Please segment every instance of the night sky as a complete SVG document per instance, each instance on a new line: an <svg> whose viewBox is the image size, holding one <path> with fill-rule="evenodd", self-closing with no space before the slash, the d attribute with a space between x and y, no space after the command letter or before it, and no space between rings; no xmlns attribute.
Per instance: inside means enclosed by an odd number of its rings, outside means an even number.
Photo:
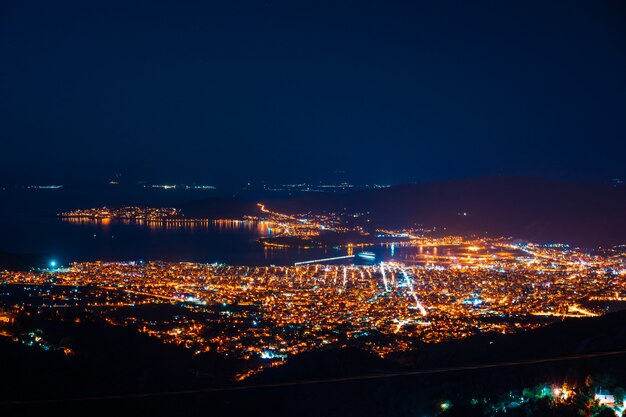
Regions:
<svg viewBox="0 0 626 417"><path fill-rule="evenodd" d="M412 2L274 1L249 2L237 1L53 1L5 0L0 3L0 172L24 173L46 181L104 181L118 171L131 180L204 182L222 184L253 180L280 182L346 179L355 182L396 183L497 175L520 175L609 182L614 177L626 178L626 5L621 1L416 1Z"/></svg>

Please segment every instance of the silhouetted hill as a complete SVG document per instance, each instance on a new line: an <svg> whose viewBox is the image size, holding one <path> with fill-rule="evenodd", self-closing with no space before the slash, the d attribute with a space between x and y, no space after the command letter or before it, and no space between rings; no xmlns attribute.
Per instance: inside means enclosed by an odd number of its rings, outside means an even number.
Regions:
<svg viewBox="0 0 626 417"><path fill-rule="evenodd" d="M361 375L365 372L372 373L388 372L402 370L407 368L396 363L379 357L378 355L353 348L346 348L308 352L295 356L284 365L276 368L269 368L253 380L260 382L267 381L271 382L301 380L321 378L330 378Z"/></svg>
<svg viewBox="0 0 626 417"><path fill-rule="evenodd" d="M434 366L455 366L476 363L502 362L575 355L598 352L626 350L626 311L621 311L594 318L569 319L530 331L506 335L495 333L482 334L469 338L433 345L424 345L418 350L391 355L389 359L399 362L411 368L426 368ZM621 359L626 365L626 354Z"/></svg>
<svg viewBox="0 0 626 417"><path fill-rule="evenodd" d="M352 376L394 371L443 368L482 364L522 361L603 352L626 350L626 311L621 311L594 318L567 319L532 331L509 334L491 333L481 334L468 338L435 344L422 344L417 350L395 353L382 360L377 355L354 349L340 349L306 353L293 357L283 367L267 369L255 379L260 381L271 382ZM617 358L621 363L626 364L626 355ZM622 373L626 379L626 366ZM548 369L551 365L547 363L544 367Z"/></svg>
<svg viewBox="0 0 626 417"><path fill-rule="evenodd" d="M538 384L568 382L572 384L584 383L587 375L603 376L619 385L626 383L626 355L620 355L497 367L478 368L378 379L348 380L299 385L290 382L371 375L416 370L497 363L626 349L626 311L595 318L566 320L537 330L509 335L489 334L433 345L423 345L415 351L400 353L386 359L356 349L342 349L306 353L292 358L283 367L271 368L234 389L193 391L182 394L170 393L152 396L119 396L75 402L0 404L0 412L7 411L6 415L21 415L25 412L72 415L92 415L96 414L169 416L180 414L182 409L186 415L210 415L301 416L410 416L439 414L442 400L460 404L473 398L503 396L511 390L518 390ZM73 344L79 352L90 352L67 358L58 352L48 352L0 340L0 353L3 358L3 396L10 398L81 396L90 394L100 396L113 392L120 394L155 390L162 391L211 387L211 380L199 376L228 360L191 355L140 335L133 336L125 329L108 330L96 324L91 330L82 329ZM260 388L255 384L270 384Z"/></svg>
<svg viewBox="0 0 626 417"><path fill-rule="evenodd" d="M238 219L245 215L258 215L259 213L255 201L233 198L214 197L195 201L182 206L181 208L186 217L192 218L233 219Z"/></svg>
<svg viewBox="0 0 626 417"><path fill-rule="evenodd" d="M450 234L506 236L540 242L560 242L583 246L609 245L626 243L626 189L606 186L514 177L488 178L396 186L385 189L370 190L341 195L317 195L270 202L277 209L290 212L300 212L326 210L360 212L369 212L373 224L378 226L402 227L420 223L426 227L436 227L441 233Z"/></svg>
<svg viewBox="0 0 626 417"><path fill-rule="evenodd" d="M7 399L58 398L187 388L225 382L240 365L238 360L213 353L194 355L192 351L170 344L166 344L156 339L127 328L112 326L102 322L53 322L32 317L19 319L18 327L25 329L40 329L45 340L53 345L71 348L75 355L67 356L58 350L45 350L35 346L29 347L0 336L0 356L4 359L0 378L7 383L0 392L0 402Z"/></svg>
<svg viewBox="0 0 626 417"><path fill-rule="evenodd" d="M0 270L4 269L9 270L28 270L37 267L43 267L45 264L45 260L43 255L35 254L19 254L0 251Z"/></svg>

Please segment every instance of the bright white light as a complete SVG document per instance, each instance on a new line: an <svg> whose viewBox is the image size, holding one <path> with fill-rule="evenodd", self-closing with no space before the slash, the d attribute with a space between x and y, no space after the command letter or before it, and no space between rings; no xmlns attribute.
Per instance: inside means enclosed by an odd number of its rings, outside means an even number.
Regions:
<svg viewBox="0 0 626 417"><path fill-rule="evenodd" d="M54 266L55 268L57 264L56 261L52 260L54 261L50 261L50 267L54 268Z"/></svg>

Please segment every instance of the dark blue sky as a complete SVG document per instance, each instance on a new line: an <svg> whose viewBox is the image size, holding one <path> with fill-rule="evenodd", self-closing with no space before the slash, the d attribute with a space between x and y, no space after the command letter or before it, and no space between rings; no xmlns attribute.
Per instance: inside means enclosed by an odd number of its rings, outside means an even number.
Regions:
<svg viewBox="0 0 626 417"><path fill-rule="evenodd" d="M279 182L333 178L333 171L342 170L351 181L406 182L505 174L607 181L626 174L626 5L621 1L417 1L409 2L275 1L245 2L233 0L217 2L57 1L4 0L0 4L0 135L2 151L0 171L25 172L42 179L62 181L104 180L119 171L129 178L162 181L204 181L220 183L265 179Z"/></svg>

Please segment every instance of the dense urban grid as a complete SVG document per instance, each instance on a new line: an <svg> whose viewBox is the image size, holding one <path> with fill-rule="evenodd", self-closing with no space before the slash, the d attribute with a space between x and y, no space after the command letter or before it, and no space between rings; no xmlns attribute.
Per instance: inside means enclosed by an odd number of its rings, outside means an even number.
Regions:
<svg viewBox="0 0 626 417"><path fill-rule="evenodd" d="M236 377L242 379L264 367L283 363L288 356L325 347L357 346L384 356L392 352L410 349L421 343L434 343L484 332L508 333L537 327L557 318L601 315L615 302L626 301L626 258L624 247L589 253L562 245L541 245L484 239L467 241L460 238L421 239L403 244L415 246L415 258L406 262L381 262L367 265L237 266L214 264L148 262L85 262L72 264L69 268L27 272L0 272L0 298L8 308L3 315L5 321L17 314L41 314L52 311L59 317L78 308L86 315L101 317L112 325L127 326L167 342L184 346L198 353L212 351L250 360L250 367ZM175 304L178 312L155 319L146 309L164 308ZM25 342L38 344L31 334ZM44 336L38 336L39 342L45 343Z"/></svg>

